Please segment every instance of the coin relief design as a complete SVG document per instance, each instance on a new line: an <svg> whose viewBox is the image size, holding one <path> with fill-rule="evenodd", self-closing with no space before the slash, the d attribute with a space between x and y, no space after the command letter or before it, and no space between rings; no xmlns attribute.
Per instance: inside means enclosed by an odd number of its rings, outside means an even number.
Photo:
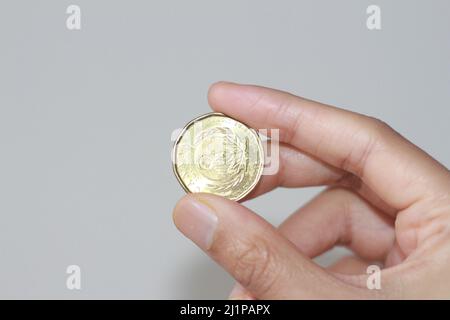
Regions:
<svg viewBox="0 0 450 320"><path fill-rule="evenodd" d="M239 122L220 113L210 113L197 118L187 124L176 141L173 152L173 163L174 171L180 183L187 192L201 192L217 194L233 200L239 200L246 196L257 184L262 174L264 156L262 143L256 131Z"/></svg>

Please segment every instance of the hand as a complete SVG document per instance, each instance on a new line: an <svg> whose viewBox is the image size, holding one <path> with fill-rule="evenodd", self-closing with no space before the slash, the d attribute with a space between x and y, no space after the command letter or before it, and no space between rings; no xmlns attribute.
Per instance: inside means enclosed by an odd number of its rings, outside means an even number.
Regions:
<svg viewBox="0 0 450 320"><path fill-rule="evenodd" d="M256 197L277 187L298 187L326 185L326 189L276 228L242 205L217 196L205 194L190 194L181 199L174 209L174 222L181 232L195 243L235 278L238 284L231 294L231 298L250 299L380 299L450 298L450 171L381 121L362 115L300 98L287 93L261 87L221 82L211 86L208 100L214 110L226 114L255 128L280 128L280 169L276 175L263 177L250 197ZM337 245L344 245L354 252L355 257L345 258L325 270L310 260ZM366 267L375 260L383 263L380 290L369 290L366 285Z"/></svg>

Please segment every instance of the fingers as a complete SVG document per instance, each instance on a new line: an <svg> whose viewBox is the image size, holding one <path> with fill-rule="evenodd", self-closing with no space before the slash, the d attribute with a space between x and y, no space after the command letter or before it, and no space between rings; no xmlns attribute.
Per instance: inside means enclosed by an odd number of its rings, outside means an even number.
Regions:
<svg viewBox="0 0 450 320"><path fill-rule="evenodd" d="M348 256L342 258L332 265L326 269L328 270L343 275L361 275L366 273L368 267L368 263L356 257L352 256ZM229 296L229 300L255 300L250 293L238 283L236 283L233 288Z"/></svg>
<svg viewBox="0 0 450 320"><path fill-rule="evenodd" d="M390 253L395 239L394 224L393 219L387 216L350 190L343 188L332 188L324 191L294 213L278 227L279 232L296 246L298 250L308 257L313 258L331 249L337 245L345 245L355 252L358 256L369 261L378 261L383 262ZM368 263L359 258L353 257L345 257L327 269L330 271L345 274L366 274ZM238 283L230 295L230 299L244 300L253 298Z"/></svg>
<svg viewBox="0 0 450 320"><path fill-rule="evenodd" d="M269 191L279 186L288 187L300 187L326 185L335 183L341 179L344 174L342 170L333 167L287 144L281 143L279 147L279 162L278 169L274 175L263 175L260 181L256 187L246 199L252 198Z"/></svg>
<svg viewBox="0 0 450 320"><path fill-rule="evenodd" d="M218 83L211 87L209 93L209 101L213 109L233 117L255 128L279 128L281 140L331 165L348 171L360 177L366 185L391 206L399 210L406 208L421 199L448 189L450 185L450 175L449 171L421 150L410 143L390 128L381 122L365 116L300 98L290 94L262 87L224 83Z"/></svg>
<svg viewBox="0 0 450 320"><path fill-rule="evenodd" d="M340 259L329 267L327 269L336 273L347 275L358 275L365 274L369 265L366 261L354 256L347 256Z"/></svg>
<svg viewBox="0 0 450 320"><path fill-rule="evenodd" d="M229 300L255 300L255 298L243 287L238 283L236 283L233 288L229 295Z"/></svg>
<svg viewBox="0 0 450 320"><path fill-rule="evenodd" d="M351 286L328 273L298 252L295 247L274 228L260 217L238 203L216 196L204 194L193 194L183 197L174 209L174 222L181 232L195 243L231 274L238 282L256 298L261 299L331 298L354 298L367 294L365 290Z"/></svg>
<svg viewBox="0 0 450 320"><path fill-rule="evenodd" d="M337 245L345 245L362 258L369 261L377 261L384 262L395 241L394 220L370 204L353 192L344 188L331 188L321 193L304 206L294 213L277 228L281 234L292 242L303 253L307 256L313 258L327 251Z"/></svg>
<svg viewBox="0 0 450 320"><path fill-rule="evenodd" d="M269 191L279 186L286 187L303 187L327 185L332 186L340 186L352 189L363 197L372 204L387 214L394 215L397 211L389 206L364 184L359 178L354 175L329 165L291 146L284 143L280 143L279 148L279 164L278 169L274 175L263 175L260 181L252 192L241 201L244 201L256 197Z"/></svg>

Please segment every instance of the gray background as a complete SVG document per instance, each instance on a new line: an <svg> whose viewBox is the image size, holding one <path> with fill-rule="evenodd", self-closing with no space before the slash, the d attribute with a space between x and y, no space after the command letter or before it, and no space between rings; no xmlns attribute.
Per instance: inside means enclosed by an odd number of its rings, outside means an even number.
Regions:
<svg viewBox="0 0 450 320"><path fill-rule="evenodd" d="M209 111L205 95L209 85L217 79L252 83L284 89L306 97L382 118L448 167L450 163L450 151L448 147L450 110L450 1L423 1L401 0L308 1L212 0L178 1L44 0L38 1L2 0L0 4L0 298L225 298L232 285L231 279L190 242L180 235L172 224L171 213L173 206L183 193L172 173L170 160L171 132L193 118ZM247 204L276 225L319 189L291 190L282 189ZM67 31L65 24L68 4L79 4L82 10L82 31ZM368 31L365 25L368 4L379 4L382 9L382 31ZM82 291L66 290L66 267L72 263L82 267ZM321 258L321 263L328 264L340 251Z"/></svg>

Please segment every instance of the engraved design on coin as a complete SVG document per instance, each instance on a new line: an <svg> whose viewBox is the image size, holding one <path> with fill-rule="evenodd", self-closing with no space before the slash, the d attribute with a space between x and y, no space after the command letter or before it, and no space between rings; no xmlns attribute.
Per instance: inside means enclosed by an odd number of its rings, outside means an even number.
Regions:
<svg viewBox="0 0 450 320"><path fill-rule="evenodd" d="M175 143L173 153L173 167L175 175L186 192L203 192L217 194L233 200L240 200L255 187L262 173L264 157L262 143L257 133L240 122L219 113L211 113L199 117L188 123L183 130Z"/></svg>
<svg viewBox="0 0 450 320"><path fill-rule="evenodd" d="M240 184L244 178L247 167L246 154L248 154L248 138L243 139L237 136L228 128L219 128L215 127L204 130L197 135L194 140L194 160L197 165L198 173L209 180L208 185L210 192L219 194L226 193Z"/></svg>

